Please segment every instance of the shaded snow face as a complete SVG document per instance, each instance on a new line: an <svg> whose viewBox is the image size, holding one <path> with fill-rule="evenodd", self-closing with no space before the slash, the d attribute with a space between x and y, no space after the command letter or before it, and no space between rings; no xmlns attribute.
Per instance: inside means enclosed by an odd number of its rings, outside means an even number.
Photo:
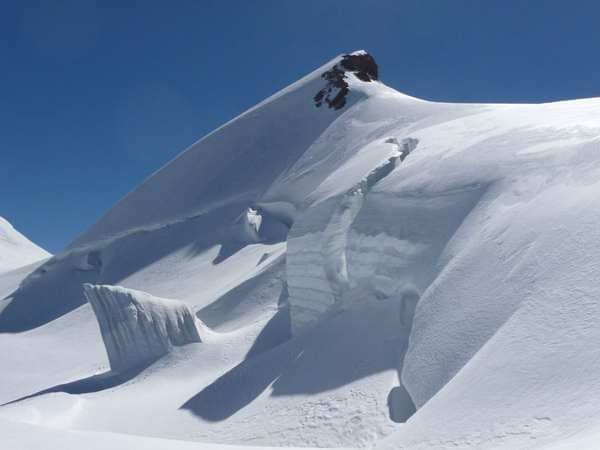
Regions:
<svg viewBox="0 0 600 450"><path fill-rule="evenodd" d="M144 292L113 286L84 284L84 295L92 306L98 321L112 370L123 371L152 361L168 353L172 347L201 341L199 323L187 305L178 301L158 298Z"/></svg>

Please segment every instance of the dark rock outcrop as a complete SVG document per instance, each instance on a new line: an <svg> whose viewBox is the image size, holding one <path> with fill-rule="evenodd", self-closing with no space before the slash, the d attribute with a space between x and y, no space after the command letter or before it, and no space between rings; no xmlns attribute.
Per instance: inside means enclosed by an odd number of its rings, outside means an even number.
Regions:
<svg viewBox="0 0 600 450"><path fill-rule="evenodd" d="M316 94L314 98L315 104L319 108L324 102L331 108L338 110L344 107L346 103L346 97L350 91L349 86L346 80L347 76L347 72L353 73L359 80L366 82L370 82L378 79L378 67L373 57L365 52L355 52L357 53L343 55L342 59L339 64L334 65L331 69L322 74L322 78L327 81L327 85Z"/></svg>

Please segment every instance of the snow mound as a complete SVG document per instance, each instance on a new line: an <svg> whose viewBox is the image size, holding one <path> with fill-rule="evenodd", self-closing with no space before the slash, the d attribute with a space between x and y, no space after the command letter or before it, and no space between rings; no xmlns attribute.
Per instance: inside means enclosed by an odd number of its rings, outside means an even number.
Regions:
<svg viewBox="0 0 600 450"><path fill-rule="evenodd" d="M15 229L6 219L0 216L0 273L10 271L36 262L51 256L48 252L38 246L29 240Z"/></svg>
<svg viewBox="0 0 600 450"><path fill-rule="evenodd" d="M190 343L201 342L202 326L187 305L178 301L159 298L144 292L117 286L84 284L84 295L91 305L97 318L112 370L121 371L147 363L166 354L175 346L182 346Z"/></svg>

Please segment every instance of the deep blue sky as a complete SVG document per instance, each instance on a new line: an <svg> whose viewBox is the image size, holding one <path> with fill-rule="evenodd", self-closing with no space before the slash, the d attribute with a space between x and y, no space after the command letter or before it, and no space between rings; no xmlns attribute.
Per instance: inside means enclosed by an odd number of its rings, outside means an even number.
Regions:
<svg viewBox="0 0 600 450"><path fill-rule="evenodd" d="M340 53L365 48L376 57L383 82L409 94L433 100L495 102L535 102L600 95L600 5L597 1L454 0L432 1L375 0L167 1L0 0L0 213L34 241L56 253L126 193L199 137Z"/></svg>

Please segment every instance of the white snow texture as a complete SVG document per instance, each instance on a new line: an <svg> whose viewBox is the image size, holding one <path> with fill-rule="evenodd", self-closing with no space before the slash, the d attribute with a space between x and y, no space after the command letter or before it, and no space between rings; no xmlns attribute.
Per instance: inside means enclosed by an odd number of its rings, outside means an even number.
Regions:
<svg viewBox="0 0 600 450"><path fill-rule="evenodd" d="M0 274L17 269L32 263L42 260L51 256L50 254L30 241L24 236L16 230L13 227L6 219L0 216Z"/></svg>

